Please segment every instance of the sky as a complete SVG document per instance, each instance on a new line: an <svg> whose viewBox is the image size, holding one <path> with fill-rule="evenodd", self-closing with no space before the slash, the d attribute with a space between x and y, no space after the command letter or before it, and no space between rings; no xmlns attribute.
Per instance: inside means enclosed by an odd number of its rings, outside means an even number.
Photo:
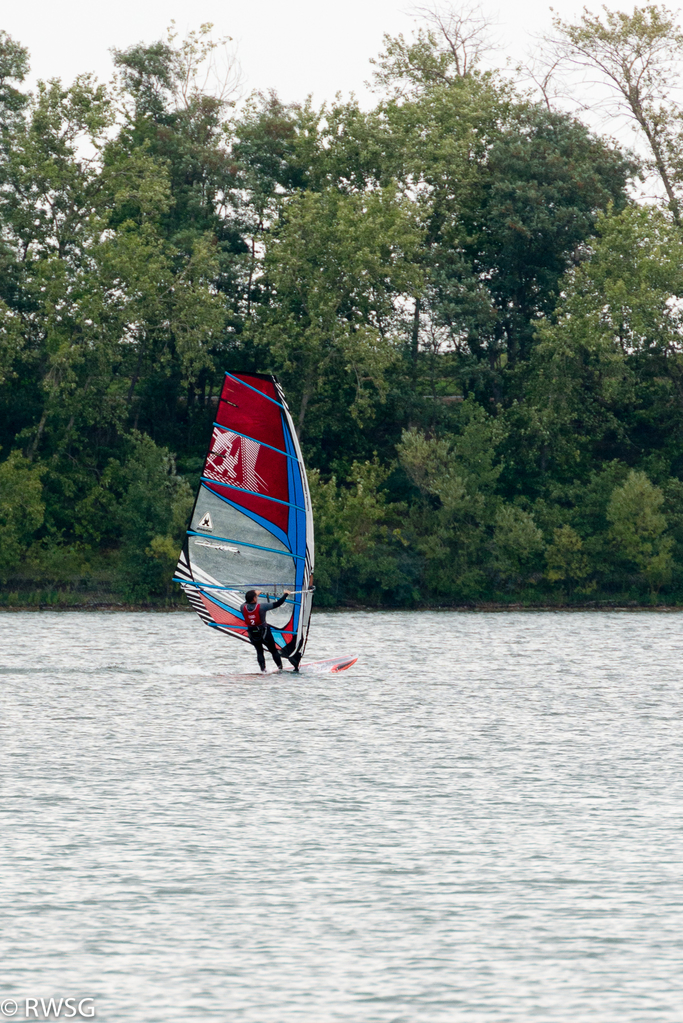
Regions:
<svg viewBox="0 0 683 1023"><path fill-rule="evenodd" d="M243 92L274 89L284 102L301 101L311 92L316 103L332 99L338 90L345 96L354 91L365 105L370 97L364 84L372 75L369 60L381 50L383 33L410 35L416 21L409 0L345 0L345 4L322 3L318 0L252 0L248 4L225 0L123 0L107 3L78 0L31 0L6 6L0 27L29 48L32 56L32 79L58 77L68 83L79 73L92 72L105 81L111 76L110 47L122 49L140 41L149 42L163 37L172 18L181 36L205 22L214 22L214 35L231 35L243 73ZM500 46L501 58L522 59L534 36L551 28L550 5L544 0L511 0L500 7L489 1L482 6L494 24L493 32ZM554 10L567 20L579 15L584 0L554 0ZM629 9L631 4L609 1L609 7ZM600 2L587 5L597 11Z"/></svg>

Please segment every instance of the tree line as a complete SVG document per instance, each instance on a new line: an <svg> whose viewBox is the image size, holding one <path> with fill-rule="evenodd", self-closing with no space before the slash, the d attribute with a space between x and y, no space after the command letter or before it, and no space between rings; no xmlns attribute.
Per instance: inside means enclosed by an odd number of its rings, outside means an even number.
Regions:
<svg viewBox="0 0 683 1023"><path fill-rule="evenodd" d="M453 11L435 11L412 38L388 37L374 65L376 103L366 110L354 99L283 104L275 94L256 93L238 105L226 87L208 87L205 72L218 52L208 25L189 35L113 51L114 81L104 86L86 73L69 85L53 79L28 92L29 54L5 32L0 34L0 574L4 603L82 602L102 595L133 602L178 600L170 581L200 472L224 371L276 372L285 388L307 463L315 509L317 603L411 606L476 602L581 603L592 601L679 602L683 597L683 119L675 95L683 37L666 8L649 6L556 22L543 63L522 73L484 66L480 27ZM631 120L635 145L626 148L568 106L559 86L590 75L589 113Z"/></svg>

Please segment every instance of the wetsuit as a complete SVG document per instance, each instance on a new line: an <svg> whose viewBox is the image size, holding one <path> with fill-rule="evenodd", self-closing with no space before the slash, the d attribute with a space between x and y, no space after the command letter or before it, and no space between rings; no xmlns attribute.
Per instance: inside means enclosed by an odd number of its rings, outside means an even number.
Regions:
<svg viewBox="0 0 683 1023"><path fill-rule="evenodd" d="M265 658L263 650L264 646L268 649L277 667L282 669L282 660L270 628L265 619L266 612L279 607L286 601L286 595L276 601L264 603L256 602L242 605L241 610L243 616L249 627L248 632L249 638L256 651L260 670L265 672ZM258 619L259 624L249 625L249 618ZM258 615L254 614L258 607Z"/></svg>

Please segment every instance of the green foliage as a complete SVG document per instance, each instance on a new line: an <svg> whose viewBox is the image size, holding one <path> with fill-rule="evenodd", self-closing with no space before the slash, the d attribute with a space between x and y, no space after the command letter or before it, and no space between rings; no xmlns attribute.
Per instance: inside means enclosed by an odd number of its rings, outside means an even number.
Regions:
<svg viewBox="0 0 683 1023"><path fill-rule="evenodd" d="M400 463L422 495L422 501L412 504L406 526L407 534L424 559L423 592L434 592L449 598L470 599L487 589L487 550L501 500L496 493L496 483L502 467L495 451L503 438L499 421L489 416L476 404L468 402L462 405L460 434L454 438L428 437L416 430L405 431L397 449Z"/></svg>
<svg viewBox="0 0 683 1023"><path fill-rule="evenodd" d="M667 204L676 224L681 224L680 190L682 181L680 107L671 96L678 84L680 53L683 37L674 15L666 7L649 4L642 8L635 7L630 14L603 7L603 15L595 15L585 9L577 24L568 24L555 16L555 27L559 30L558 55L599 76L608 87L612 96L616 92L621 106L635 122L647 147L649 166L658 176L667 198Z"/></svg>
<svg viewBox="0 0 683 1023"><path fill-rule="evenodd" d="M680 232L654 210L632 208L600 219L592 259L567 275L564 293L553 318L538 325L539 342L530 364L525 405L521 417L527 437L547 470L561 477L581 476L597 461L614 458L631 461L637 451L647 449L651 456L658 454L669 471L678 469L683 422L678 412L678 395L683 394L683 364L680 344L682 283Z"/></svg>
<svg viewBox="0 0 683 1023"><path fill-rule="evenodd" d="M560 582L566 582L571 591L577 584L581 584L583 592L590 592L591 586L586 581L590 573L590 563L581 536L568 524L553 530L553 541L546 550L546 557L547 567L546 576L551 583Z"/></svg>
<svg viewBox="0 0 683 1023"><path fill-rule="evenodd" d="M322 192L304 192L289 199L283 210L281 222L273 232L265 266L267 283L277 298L259 311L254 329L256 343L266 361L280 373L299 410L297 425L301 435L308 433L307 417L314 415L319 435L333 412L335 392L340 385L353 394L346 427L374 416L370 390L383 402L387 391L387 371L398 356L402 339L393 299L415 286L419 275L411 259L420 239L407 207L392 190L348 196L330 188Z"/></svg>
<svg viewBox="0 0 683 1023"><path fill-rule="evenodd" d="M656 593L671 577L673 539L666 535L667 521L661 510L665 498L660 488L654 486L644 473L632 470L622 486L614 490L607 509L607 516L610 523L610 536L618 552L640 572L649 585L652 593Z"/></svg>
<svg viewBox="0 0 683 1023"><path fill-rule="evenodd" d="M120 512L122 541L121 573L125 584L125 592L133 600L142 598L151 593L167 593L170 589L170 579L177 560L193 499L190 489L186 482L176 476L173 461L166 451L156 449L144 438L138 443L136 452L126 467L129 484Z"/></svg>
<svg viewBox="0 0 683 1023"><path fill-rule="evenodd" d="M283 383L309 466L316 523L318 604L412 605L434 601L683 600L683 255L678 208L681 157L680 117L665 95L679 31L665 10L649 7L561 26L569 56L612 76L644 133L667 197L660 206L639 206L628 198L635 160L567 115L518 92L502 74L481 71L482 24L437 14L412 40L387 38L376 68L380 95L371 111L340 98L319 108L256 93L236 112L231 98L236 69L229 63L207 88L222 47L205 24L196 32L114 52L116 81L107 87L84 75L68 86L55 80L24 91L29 56L20 44L0 32L0 575L12 592L51 602L97 591L135 601L174 599L170 581L202 463L225 370L276 372Z"/></svg>
<svg viewBox="0 0 683 1023"><path fill-rule="evenodd" d="M341 596L363 604L410 602L416 595L411 585L411 565L405 551L407 545L400 528L404 509L399 505L389 502L384 488L391 469L381 467L376 461L363 463L354 463L351 470L349 485L340 487L334 477L325 483L316 469L308 474L316 527L316 573L317 602L323 605L336 603Z"/></svg>
<svg viewBox="0 0 683 1023"><path fill-rule="evenodd" d="M412 429L405 431L397 449L402 464L422 493L437 496L443 505L454 505L464 501L475 501L480 493L491 494L503 467L495 453L503 438L504 428L499 420L487 415L483 409L471 400L460 405L460 433L454 438L426 437L422 432Z"/></svg>
<svg viewBox="0 0 683 1023"><path fill-rule="evenodd" d="M20 565L27 552L36 533L43 523L45 511L43 497L42 478L44 467L34 465L15 450L0 466L0 581L5 582Z"/></svg>
<svg viewBox="0 0 683 1023"><path fill-rule="evenodd" d="M543 534L536 524L532 514L514 505L503 505L496 514L493 535L493 566L502 582L509 587L516 587L535 581L533 575L541 566L541 555L545 547Z"/></svg>
<svg viewBox="0 0 683 1023"><path fill-rule="evenodd" d="M176 474L174 457L165 449L157 447L149 437L138 433L131 436L124 464L111 460L98 486L92 489L80 507L79 529L89 541L115 543L120 546L119 575L125 597L133 600L143 600L151 594L164 595L170 592L170 579L178 557L194 496L187 482Z"/></svg>

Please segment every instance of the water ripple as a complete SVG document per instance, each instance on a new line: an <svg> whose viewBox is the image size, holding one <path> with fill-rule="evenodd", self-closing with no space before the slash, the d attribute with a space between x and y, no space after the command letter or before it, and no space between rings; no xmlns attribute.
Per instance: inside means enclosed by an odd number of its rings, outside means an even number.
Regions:
<svg viewBox="0 0 683 1023"><path fill-rule="evenodd" d="M313 619L311 659L360 648L361 659L348 675L256 676L250 648L221 639L190 615L94 612L87 615L46 613L0 615L3 863L0 894L6 920L0 935L0 990L9 997L76 995L96 999L98 1019L121 1023L187 1023L201 1018L244 1023L639 1023L683 1020L682 934L683 640L678 615L521 613L389 613L317 614Z"/></svg>

